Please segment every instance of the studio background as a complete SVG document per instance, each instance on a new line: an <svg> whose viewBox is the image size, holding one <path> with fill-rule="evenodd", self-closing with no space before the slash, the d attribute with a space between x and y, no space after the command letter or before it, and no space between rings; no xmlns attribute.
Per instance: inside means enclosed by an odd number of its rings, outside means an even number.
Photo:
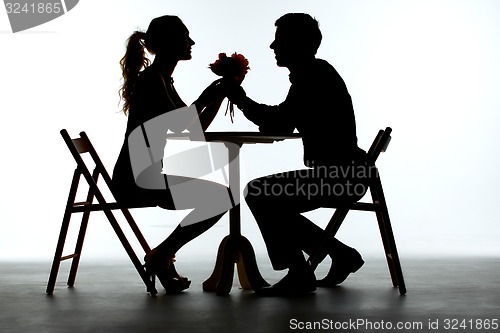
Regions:
<svg viewBox="0 0 500 333"><path fill-rule="evenodd" d="M243 84L249 96L262 103L277 104L284 100L290 84L287 70L276 66L273 51L269 48L274 36L276 19L287 12L307 12L319 21L324 38L317 56L330 62L345 80L353 100L357 123L359 145L367 150L379 128L393 127L392 141L387 152L381 155L378 164L401 259L412 256L500 255L499 190L500 181L499 132L500 46L500 3L494 0L350 1L271 1L187 0L183 1L81 0L75 8L60 18L29 30L13 34L5 11L0 9L0 108L2 115L0 176L0 260L52 260L75 163L58 132L64 127L75 137L82 129L89 135L107 168L111 171L123 141L126 119L120 110L118 91L121 83L121 73L118 62L124 53L126 40L135 29L146 30L151 18L167 14L178 15L187 26L195 42L192 60L179 63L173 75L178 92L187 104L193 102L205 87L217 78L208 68L220 52L241 53L249 59L251 68ZM267 174L302 167L302 143L296 140L267 145L244 145L241 156L242 188L250 179ZM355 247L365 256L384 256L374 213L350 212L338 235L339 239ZM102 213L92 215L83 255L88 258L126 258L126 254ZM173 230L185 212L164 211L158 207L131 211L153 247ZM183 248L177 255L214 258L220 241L228 233L228 220L225 216L216 226ZM233 124L224 114L225 101L210 131L258 130L237 110ZM256 222L244 204L242 210L242 233L251 240L256 252L264 257L266 252ZM325 209L306 214L320 225L325 226L332 212Z"/></svg>

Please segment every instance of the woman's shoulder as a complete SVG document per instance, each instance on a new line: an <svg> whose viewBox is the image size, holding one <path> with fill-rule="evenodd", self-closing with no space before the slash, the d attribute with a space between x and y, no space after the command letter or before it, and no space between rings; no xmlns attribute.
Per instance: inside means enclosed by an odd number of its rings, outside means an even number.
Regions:
<svg viewBox="0 0 500 333"><path fill-rule="evenodd" d="M137 96L151 98L160 93L164 89L159 72L149 66L140 72L134 85L134 94Z"/></svg>
<svg viewBox="0 0 500 333"><path fill-rule="evenodd" d="M152 66L148 66L139 73L137 81L139 82L150 81L155 81L160 80L160 75L158 71Z"/></svg>

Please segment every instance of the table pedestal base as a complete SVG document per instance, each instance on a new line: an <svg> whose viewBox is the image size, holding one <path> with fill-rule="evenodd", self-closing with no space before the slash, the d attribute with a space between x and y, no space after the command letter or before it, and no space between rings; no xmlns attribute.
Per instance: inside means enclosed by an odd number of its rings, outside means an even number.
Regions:
<svg viewBox="0 0 500 333"><path fill-rule="evenodd" d="M240 283L243 289L251 289L255 290L269 285L262 277L258 269L255 254L250 242L243 235L228 235L222 241L219 247L216 264L212 274L203 284L203 291L216 292L217 295L228 295L232 287L234 274L234 265L236 264Z"/></svg>

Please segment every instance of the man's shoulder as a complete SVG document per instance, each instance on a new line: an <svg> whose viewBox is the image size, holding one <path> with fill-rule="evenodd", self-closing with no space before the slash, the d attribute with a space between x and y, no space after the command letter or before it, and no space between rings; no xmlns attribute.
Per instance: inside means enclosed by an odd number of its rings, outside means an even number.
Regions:
<svg viewBox="0 0 500 333"><path fill-rule="evenodd" d="M326 73L333 73L338 75L338 73L334 67L333 65L332 65L327 61L323 59L317 58L316 57L314 64L314 69L319 72Z"/></svg>
<svg viewBox="0 0 500 333"><path fill-rule="evenodd" d="M325 87L329 87L333 85L338 88L341 87L345 87L345 83L343 79L336 69L328 61L321 59L316 58L314 64L311 74L315 79L318 83Z"/></svg>
<svg viewBox="0 0 500 333"><path fill-rule="evenodd" d="M292 84L304 85L313 89L318 89L315 87L319 85L325 88L332 85L338 85L343 83L343 80L339 74L336 70L330 63L322 59L316 58L311 62L309 62L307 66L298 71L291 73L290 80Z"/></svg>
<svg viewBox="0 0 500 333"><path fill-rule="evenodd" d="M316 66L320 66L333 67L329 62L323 59L319 58L315 58L315 61L314 62Z"/></svg>

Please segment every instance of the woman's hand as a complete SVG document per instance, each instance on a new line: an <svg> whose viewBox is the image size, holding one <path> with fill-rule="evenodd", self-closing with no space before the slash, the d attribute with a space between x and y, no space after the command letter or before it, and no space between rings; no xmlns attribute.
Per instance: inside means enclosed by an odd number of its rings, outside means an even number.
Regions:
<svg viewBox="0 0 500 333"><path fill-rule="evenodd" d="M201 94L198 99L194 103L200 113L204 108L212 103L217 100L222 99L226 97L226 90L223 83L222 84L223 79L218 79L211 83Z"/></svg>

